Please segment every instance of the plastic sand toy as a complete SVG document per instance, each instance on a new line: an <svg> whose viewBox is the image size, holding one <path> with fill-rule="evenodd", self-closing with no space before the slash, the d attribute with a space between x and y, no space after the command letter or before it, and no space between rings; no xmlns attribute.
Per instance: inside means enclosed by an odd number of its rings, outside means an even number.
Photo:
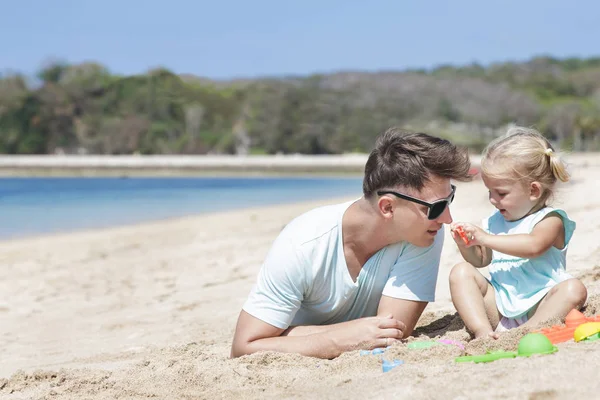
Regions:
<svg viewBox="0 0 600 400"><path fill-rule="evenodd" d="M518 350L518 356L530 356L536 354L552 354L558 350L545 335L538 333L531 333L526 335L519 341Z"/></svg>
<svg viewBox="0 0 600 400"><path fill-rule="evenodd" d="M469 240L462 226L458 226L455 230L456 233L461 237L465 244L469 244Z"/></svg>
<svg viewBox="0 0 600 400"><path fill-rule="evenodd" d="M375 348L377 349L369 350L361 350L360 353L361 356L383 354L387 348Z"/></svg>
<svg viewBox="0 0 600 400"><path fill-rule="evenodd" d="M482 355L466 356L456 358L455 362L470 362L481 363L494 361L505 358L514 358L518 356L523 357L527 357L538 354L551 354L559 350L558 348L552 344L546 336L540 333L529 333L522 338L519 342L518 349L516 352L498 351L488 352Z"/></svg>
<svg viewBox="0 0 600 400"><path fill-rule="evenodd" d="M553 344L565 342L573 339L575 330L581 325L590 322L600 322L600 315L593 317L587 317L582 313L574 308L565 318L565 325L558 325L534 331L536 333L541 333L547 336Z"/></svg>
<svg viewBox="0 0 600 400"><path fill-rule="evenodd" d="M576 342L585 341L591 341L600 339L600 322L589 322L580 325L576 328L573 335Z"/></svg>
<svg viewBox="0 0 600 400"><path fill-rule="evenodd" d="M400 365L404 364L404 362L405 361L396 359L397 360L389 361L384 359L383 361L382 359L382 371L384 372L388 372L392 369Z"/></svg>
<svg viewBox="0 0 600 400"><path fill-rule="evenodd" d="M403 362L405 361L396 359L392 361L387 360L382 357L381 362L382 360L382 368L383 372L387 372L396 367L405 363ZM379 355L385 353L383 352L392 346L389 346L385 348L378 348L371 350L361 350L360 353L361 356L374 355Z"/></svg>
<svg viewBox="0 0 600 400"><path fill-rule="evenodd" d="M497 351L492 351L482 355L478 355L457 357L455 360L457 362L468 362L481 363L490 362L505 358L515 358L518 354L515 352L508 352L499 350Z"/></svg>

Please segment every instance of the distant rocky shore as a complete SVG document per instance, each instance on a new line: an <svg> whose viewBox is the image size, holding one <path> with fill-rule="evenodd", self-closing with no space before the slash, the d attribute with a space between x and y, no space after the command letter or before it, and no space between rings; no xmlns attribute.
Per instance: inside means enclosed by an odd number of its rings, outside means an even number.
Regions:
<svg viewBox="0 0 600 400"><path fill-rule="evenodd" d="M38 176L59 175L206 175L232 174L241 175L264 174L361 174L367 159L367 154L349 154L347 155L254 155L244 156L208 155L199 156L187 155L154 155L150 156L132 155L56 155L0 156L0 176L15 176L34 175Z"/></svg>

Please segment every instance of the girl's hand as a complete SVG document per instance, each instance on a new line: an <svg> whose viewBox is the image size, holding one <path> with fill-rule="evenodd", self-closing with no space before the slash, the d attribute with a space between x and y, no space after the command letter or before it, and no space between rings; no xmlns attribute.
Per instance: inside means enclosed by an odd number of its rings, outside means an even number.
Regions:
<svg viewBox="0 0 600 400"><path fill-rule="evenodd" d="M464 230L463 225L462 223L452 223L450 226L450 230L452 237L459 248L465 248L468 244L469 241Z"/></svg>
<svg viewBox="0 0 600 400"><path fill-rule="evenodd" d="M453 223L451 226L451 233L453 238L459 247L463 247L467 248L478 245L482 245L481 241L484 239L487 233L480 228L472 224L468 223L458 222L460 223Z"/></svg>
<svg viewBox="0 0 600 400"><path fill-rule="evenodd" d="M462 225L458 224L452 224L451 229L451 234L456 243L459 247L464 247L469 244L469 240L466 234Z"/></svg>

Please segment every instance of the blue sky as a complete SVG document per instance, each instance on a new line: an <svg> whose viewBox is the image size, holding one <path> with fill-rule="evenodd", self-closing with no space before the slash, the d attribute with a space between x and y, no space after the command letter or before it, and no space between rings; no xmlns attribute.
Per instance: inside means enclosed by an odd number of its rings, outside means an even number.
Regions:
<svg viewBox="0 0 600 400"><path fill-rule="evenodd" d="M147 1L131 0L5 0L0 3L0 71L18 71L31 75L53 58L70 62L95 61L105 65L112 73L127 74L142 73L153 67L165 67L175 72L220 79L263 76L302 75L340 70L400 70L410 68L429 68L442 64L462 65L477 61L485 65L493 62L526 60L536 55L571 56L583 57L600 55L600 23L600 2L592 0L569 1L537 0L474 1L332 0L273 1L191 0Z"/></svg>

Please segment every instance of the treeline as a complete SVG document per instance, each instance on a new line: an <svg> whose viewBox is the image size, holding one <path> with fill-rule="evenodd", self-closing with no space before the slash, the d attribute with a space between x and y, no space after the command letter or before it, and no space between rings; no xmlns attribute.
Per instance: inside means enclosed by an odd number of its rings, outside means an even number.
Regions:
<svg viewBox="0 0 600 400"><path fill-rule="evenodd" d="M56 63L40 70L36 84L29 83L27 77L17 74L0 75L0 153L17 154L74 153L97 154L119 154L296 153L319 154L369 151L378 133L393 125L422 130L450 138L477 151L489 140L505 131L508 124L535 126L561 147L571 150L600 150L600 58L580 59L560 59L540 57L521 63L505 63L488 66L470 65L461 67L443 66L430 70L367 73L363 72L347 72L301 77L270 78L224 82L207 80L187 75L178 76L165 69L156 69L142 75L122 76L112 74L102 65L91 63L72 65Z"/></svg>

